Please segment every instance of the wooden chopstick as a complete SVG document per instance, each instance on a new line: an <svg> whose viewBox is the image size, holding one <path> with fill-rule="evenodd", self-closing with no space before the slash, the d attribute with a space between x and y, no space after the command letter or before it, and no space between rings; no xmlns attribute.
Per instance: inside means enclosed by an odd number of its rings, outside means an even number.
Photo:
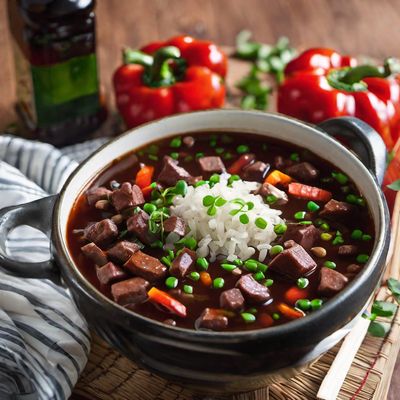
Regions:
<svg viewBox="0 0 400 400"><path fill-rule="evenodd" d="M317 399L322 400L335 400L337 397L349 370L354 359L363 341L368 329L369 322L366 318L359 317L359 319L348 335L346 337L321 385L317 394ZM388 262L385 274L385 280L390 277L398 279L400 275L399 267L400 261L400 191L396 197L392 221L392 242L391 249L394 254L388 256ZM387 292L387 287L381 287L376 296L378 299L384 297ZM394 363L390 367L390 371L385 371L391 375L394 367ZM369 302L369 306L372 302L372 297Z"/></svg>

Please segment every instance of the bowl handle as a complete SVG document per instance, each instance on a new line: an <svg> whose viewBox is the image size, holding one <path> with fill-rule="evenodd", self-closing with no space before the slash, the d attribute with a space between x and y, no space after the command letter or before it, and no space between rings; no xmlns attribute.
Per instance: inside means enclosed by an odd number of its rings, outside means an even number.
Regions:
<svg viewBox="0 0 400 400"><path fill-rule="evenodd" d="M16 227L22 225L27 225L37 229L44 233L50 240L51 234L52 216L55 203L57 199L58 195L53 195L31 202L15 206L7 207L0 210L0 266L13 274L27 278L46 278L58 282L59 278L58 270L52 257L48 261L38 262L31 262L17 261L12 259L7 255L6 246L7 237L9 232Z"/></svg>
<svg viewBox="0 0 400 400"><path fill-rule="evenodd" d="M376 178L379 184L382 184L386 168L387 152L386 146L378 133L368 124L354 117L339 117L325 120L317 126L330 135L340 140L343 139L345 143L355 152L370 171Z"/></svg>

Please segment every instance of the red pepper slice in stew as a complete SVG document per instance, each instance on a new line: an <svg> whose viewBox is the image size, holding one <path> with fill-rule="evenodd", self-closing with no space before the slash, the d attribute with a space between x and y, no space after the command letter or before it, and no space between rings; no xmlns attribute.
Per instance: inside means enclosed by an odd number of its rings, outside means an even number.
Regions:
<svg viewBox="0 0 400 400"><path fill-rule="evenodd" d="M160 305L164 307L171 312L177 315L182 317L186 317L187 313L185 305L184 305L175 299L165 292L160 290L153 286L148 292L148 296L151 301Z"/></svg>
<svg viewBox="0 0 400 400"><path fill-rule="evenodd" d="M154 172L154 167L152 166L144 165L138 172L136 176L135 182L137 186L139 186L142 190L147 187L152 183L152 180Z"/></svg>
<svg viewBox="0 0 400 400"><path fill-rule="evenodd" d="M290 183L288 189L288 193L299 198L320 201L325 202L329 201L332 197L332 193L328 191L318 188L306 185L299 183Z"/></svg>
<svg viewBox="0 0 400 400"><path fill-rule="evenodd" d="M287 318L290 319L296 319L301 318L305 316L305 313L300 310L296 309L293 308L284 303L279 303L277 306L278 309L281 313L283 315Z"/></svg>

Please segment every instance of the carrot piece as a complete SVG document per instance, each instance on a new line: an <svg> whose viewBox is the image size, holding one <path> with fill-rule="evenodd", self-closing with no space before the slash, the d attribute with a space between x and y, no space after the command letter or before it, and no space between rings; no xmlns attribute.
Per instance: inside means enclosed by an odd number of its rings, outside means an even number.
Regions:
<svg viewBox="0 0 400 400"><path fill-rule="evenodd" d="M298 301L296 300L304 299L308 298L308 290L306 289L301 289L296 286L293 286L286 291L284 295L285 299L289 304L294 305Z"/></svg>
<svg viewBox="0 0 400 400"><path fill-rule="evenodd" d="M320 201L325 202L329 201L332 197L332 193L328 191L318 188L306 185L299 183L290 183L288 189L289 194L293 195L299 198Z"/></svg>
<svg viewBox="0 0 400 400"><path fill-rule="evenodd" d="M278 170L274 170L267 176L264 183L268 183L275 186L279 184L283 185L287 185L288 184L292 181L291 177Z"/></svg>
<svg viewBox="0 0 400 400"><path fill-rule="evenodd" d="M147 293L150 300L153 302L161 305L171 312L179 316L184 317L187 315L186 308L182 303L175 299L165 292L160 290L153 286Z"/></svg>
<svg viewBox="0 0 400 400"><path fill-rule="evenodd" d="M207 272L204 271L200 272L200 279L202 283L206 286L211 286L212 282L212 280L210 274Z"/></svg>
<svg viewBox="0 0 400 400"><path fill-rule="evenodd" d="M261 313L258 317L258 322L264 327L269 327L273 325L274 323L274 321L270 314L265 313Z"/></svg>
<svg viewBox="0 0 400 400"><path fill-rule="evenodd" d="M151 193L154 188L150 185L147 186L141 189L142 192L144 197L146 198Z"/></svg>
<svg viewBox="0 0 400 400"><path fill-rule="evenodd" d="M242 169L253 161L255 158L254 154L244 154L239 157L228 169L228 173L233 174L239 174Z"/></svg>
<svg viewBox="0 0 400 400"><path fill-rule="evenodd" d="M148 186L152 183L152 179L154 172L154 167L152 166L144 165L138 172L136 176L135 183L138 186L142 189L147 187Z"/></svg>
<svg viewBox="0 0 400 400"><path fill-rule="evenodd" d="M289 319L296 319L301 318L305 316L305 313L300 310L295 309L291 307L284 303L279 303L277 306L278 309L281 313L283 315Z"/></svg>

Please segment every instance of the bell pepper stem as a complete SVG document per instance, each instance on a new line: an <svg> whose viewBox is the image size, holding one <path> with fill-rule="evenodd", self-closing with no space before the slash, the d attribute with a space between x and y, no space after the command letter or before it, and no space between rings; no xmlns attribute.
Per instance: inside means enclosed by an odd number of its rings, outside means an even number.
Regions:
<svg viewBox="0 0 400 400"><path fill-rule="evenodd" d="M150 55L145 53L138 50L133 50L128 48L124 48L126 49L123 49L122 54L124 64L136 64L141 65L145 67L151 67L153 64L153 57Z"/></svg>
<svg viewBox="0 0 400 400"><path fill-rule="evenodd" d="M174 73L171 69L169 64L170 60L174 60L179 59L181 55L180 51L177 47L171 46L167 46L158 50L154 55L154 61L152 65L149 70L149 81L151 86L165 86L172 85L176 80Z"/></svg>

